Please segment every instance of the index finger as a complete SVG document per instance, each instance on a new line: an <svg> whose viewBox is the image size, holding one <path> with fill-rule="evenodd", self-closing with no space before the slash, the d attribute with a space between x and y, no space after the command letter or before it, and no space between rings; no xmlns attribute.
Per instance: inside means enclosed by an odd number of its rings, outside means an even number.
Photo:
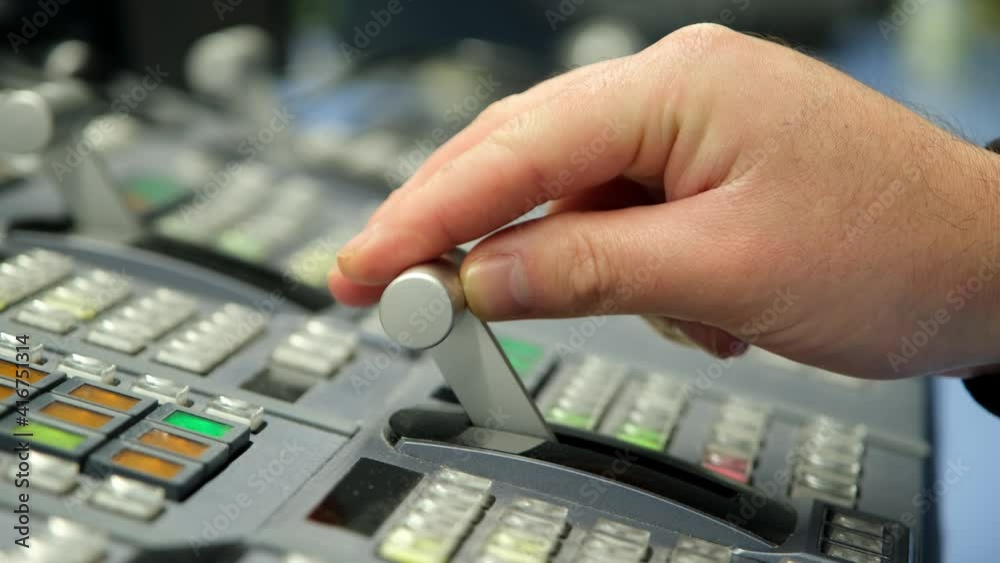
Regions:
<svg viewBox="0 0 1000 563"><path fill-rule="evenodd" d="M663 131L657 118L650 126L649 82L634 68L636 58L628 57L598 74L576 83L512 119L468 147L405 196L385 202L377 217L339 254L339 271L350 280L369 285L385 284L409 266L435 257L455 246L482 237L549 200L571 196L621 175L651 176L649 160L641 158L640 149L656 145L660 170L669 150L670 134ZM635 170L641 161L645 170Z"/></svg>

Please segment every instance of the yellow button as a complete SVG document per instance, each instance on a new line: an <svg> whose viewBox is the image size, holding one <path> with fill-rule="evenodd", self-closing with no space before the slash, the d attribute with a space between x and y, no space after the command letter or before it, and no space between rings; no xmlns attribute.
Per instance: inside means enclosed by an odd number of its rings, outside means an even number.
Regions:
<svg viewBox="0 0 1000 563"><path fill-rule="evenodd" d="M198 459L203 455L208 448L208 445L168 432L155 428L147 431L139 437L139 442L152 447L160 449L189 458Z"/></svg>
<svg viewBox="0 0 1000 563"><path fill-rule="evenodd" d="M82 384L68 394L85 401L109 408L121 412L126 412L139 403L139 399L134 398L121 394L106 390L87 384Z"/></svg>
<svg viewBox="0 0 1000 563"><path fill-rule="evenodd" d="M175 476L183 469L182 465L168 460L129 449L123 449L117 453L112 457L112 461L119 466L130 469L167 480L171 479Z"/></svg>
<svg viewBox="0 0 1000 563"><path fill-rule="evenodd" d="M54 401L41 409L41 413L50 417L88 428L95 429L100 428L113 419L113 417L84 408L58 401Z"/></svg>

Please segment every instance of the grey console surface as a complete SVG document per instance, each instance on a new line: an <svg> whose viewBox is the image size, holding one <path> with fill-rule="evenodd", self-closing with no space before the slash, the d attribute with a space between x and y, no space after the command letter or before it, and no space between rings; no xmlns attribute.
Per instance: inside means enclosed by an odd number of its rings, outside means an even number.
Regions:
<svg viewBox="0 0 1000 563"><path fill-rule="evenodd" d="M636 318L501 323L493 327L509 360L560 439L557 449L491 428L435 427L438 416L460 421L461 412L429 356L404 351L381 336L371 313L334 306L314 312L283 298L279 287L266 290L196 266L149 252L52 235L12 233L0 245L5 275L32 274L0 307L0 332L24 337L24 358L0 354L13 377L0 378L0 386L15 389L3 405L6 439L0 459L0 513L4 553L14 562L47 549L76 550L85 561L227 561L266 562L351 561L644 561L659 562L919 561L926 529L914 496L928 487L927 387L923 381L861 382L814 370L756 351L736 361L722 361L663 341ZM18 485L17 371L31 374L25 416L31 429L30 488ZM686 478L683 493L637 478L651 468ZM29 552L15 545L19 505L28 504ZM727 513L713 512L703 495L737 499ZM791 514L789 521L753 523L760 514ZM171 306L142 317L160 298ZM407 413L415 413L415 425L397 423Z"/></svg>

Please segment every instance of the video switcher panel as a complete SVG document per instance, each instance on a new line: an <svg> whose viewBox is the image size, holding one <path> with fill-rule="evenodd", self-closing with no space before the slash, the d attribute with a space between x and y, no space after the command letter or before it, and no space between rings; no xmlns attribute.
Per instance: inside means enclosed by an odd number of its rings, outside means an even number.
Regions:
<svg viewBox="0 0 1000 563"><path fill-rule="evenodd" d="M5 553L10 561L431 561L877 562L918 561L927 517L912 500L928 486L927 390L921 381L889 383L850 380L757 352L737 361L718 360L663 342L636 319L591 319L498 324L504 351L559 437L559 446L507 439L493 428L472 428L428 356L402 350L386 338L372 312L335 307L307 311L275 289L269 292L187 263L144 251L69 237L14 232L0 246L0 394L3 398L0 486ZM29 551L14 546L20 530L31 536ZM659 463L661 455L685 465L682 473ZM889 395L897 407L891 413L879 407Z"/></svg>

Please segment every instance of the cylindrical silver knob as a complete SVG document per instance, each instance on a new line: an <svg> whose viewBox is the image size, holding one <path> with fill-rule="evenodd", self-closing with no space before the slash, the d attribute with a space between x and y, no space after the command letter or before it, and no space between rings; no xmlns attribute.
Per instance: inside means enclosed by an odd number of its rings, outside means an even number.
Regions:
<svg viewBox="0 0 1000 563"><path fill-rule="evenodd" d="M440 343L449 335L466 308L464 295L459 277L459 266L445 258L412 267L401 274L386 288L380 301L379 312L381 323L388 336L402 345L414 349L427 349Z"/></svg>
<svg viewBox="0 0 1000 563"><path fill-rule="evenodd" d="M431 349L430 354L471 420L477 426L551 440L555 438L487 325L468 311L459 275L462 256L456 252L437 260L410 268L391 282L384 292L379 305L380 320L388 336L403 346L416 349Z"/></svg>

